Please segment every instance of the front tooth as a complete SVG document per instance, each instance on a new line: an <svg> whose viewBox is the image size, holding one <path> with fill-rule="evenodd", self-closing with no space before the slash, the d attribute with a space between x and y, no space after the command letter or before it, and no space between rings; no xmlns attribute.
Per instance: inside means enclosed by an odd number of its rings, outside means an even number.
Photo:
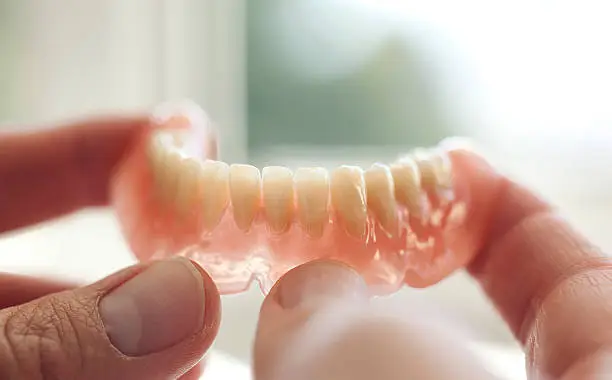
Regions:
<svg viewBox="0 0 612 380"><path fill-rule="evenodd" d="M178 173L177 190L175 202L179 215L186 216L190 213L193 213L194 207L198 199L198 183L201 172L201 163L195 159L190 158L182 161L182 164Z"/></svg>
<svg viewBox="0 0 612 380"><path fill-rule="evenodd" d="M394 195L394 184L391 172L386 165L376 164L364 172L364 177L366 186L367 204L370 209L374 214L377 219L384 230L390 233L393 233L397 224L397 208Z"/></svg>
<svg viewBox="0 0 612 380"><path fill-rule="evenodd" d="M202 223L205 231L210 231L216 227L229 203L229 166L224 162L208 160L201 164L200 169L200 174L198 180L200 210L202 210Z"/></svg>
<svg viewBox="0 0 612 380"><path fill-rule="evenodd" d="M299 168L295 174L295 180L298 215L299 220L302 226L306 231L308 235L314 238L318 238L322 236L325 228L329 221L328 207L329 189L328 171L323 168Z"/></svg>
<svg viewBox="0 0 612 380"><path fill-rule="evenodd" d="M259 209L261 196L261 178L259 170L255 166L248 165L232 164L230 168L229 180L230 184L230 194L233 212L234 220L239 229L244 231L248 231Z"/></svg>
<svg viewBox="0 0 612 380"><path fill-rule="evenodd" d="M263 201L267 222L272 232L277 233L285 232L289 228L293 214L293 204L294 200L293 185L293 176L291 170L285 167L275 166L265 167L262 172L263 184Z"/></svg>
<svg viewBox="0 0 612 380"><path fill-rule="evenodd" d="M418 217L422 217L421 179L418 167L412 159L406 158L391 165L390 169L393 177L395 189L395 197L399 203L405 206L411 215Z"/></svg>
<svg viewBox="0 0 612 380"><path fill-rule="evenodd" d="M333 171L331 178L330 190L331 194L332 204L340 219L350 235L361 238L365 235L367 218L367 213L365 188L365 184L361 168L350 166L341 166Z"/></svg>

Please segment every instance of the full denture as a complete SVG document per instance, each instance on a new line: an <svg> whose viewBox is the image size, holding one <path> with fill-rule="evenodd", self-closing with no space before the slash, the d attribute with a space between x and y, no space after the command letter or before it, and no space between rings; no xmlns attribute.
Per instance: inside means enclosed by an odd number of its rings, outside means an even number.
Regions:
<svg viewBox="0 0 612 380"><path fill-rule="evenodd" d="M117 196L126 199L121 204L133 203L132 215L122 212L120 218L129 241L137 256L142 259L180 254L188 256L199 262L209 271L225 294L244 290L254 278L267 286L286 270L308 260L327 257L344 261L361 272L372 285L391 290L398 287L407 268L427 267L435 256L448 251L444 241L444 231L448 228L449 218L466 201L457 197L451 162L447 152L441 149L419 150L388 165L376 164L366 170L352 166L341 166L329 172L324 168L300 168L293 173L289 168L278 166L267 167L261 170L249 165L224 163L197 155L202 151L193 141L206 144L197 123L207 119L192 110L156 119L155 128L143 138L141 144L127 161L119 177ZM453 225L464 223L454 215Z"/></svg>

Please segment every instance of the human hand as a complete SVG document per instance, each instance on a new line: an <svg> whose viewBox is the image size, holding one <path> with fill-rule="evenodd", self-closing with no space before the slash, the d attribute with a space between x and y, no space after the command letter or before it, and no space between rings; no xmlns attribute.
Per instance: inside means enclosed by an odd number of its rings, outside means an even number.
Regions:
<svg viewBox="0 0 612 380"><path fill-rule="evenodd" d="M482 224L472 224L467 235L479 236L475 258L468 268L526 350L528 373L531 379L612 379L612 260L571 227L553 211L551 206L521 186L502 176L476 156L465 153L472 161L470 184L477 203L474 212L477 219L487 213ZM288 273L276 284L262 306L255 347L255 371L257 380L291 380L430 379L495 379L469 353L456 330L433 314L407 306L403 311L375 308L370 304L364 283L356 273L342 265L323 261L306 264Z"/></svg>
<svg viewBox="0 0 612 380"><path fill-rule="evenodd" d="M218 291L210 278L200 267L185 259L175 259L147 264L139 264L121 271L91 285L82 287L48 280L0 273L0 379L32 379L47 378L70 379L161 379L176 378L184 374L184 378L199 378L202 366L195 366L209 348L217 333L220 319L220 300ZM133 140L149 123L143 118L113 119L90 121L42 131L0 134L0 233L29 225L89 206L102 206L108 204L108 186L113 169Z"/></svg>

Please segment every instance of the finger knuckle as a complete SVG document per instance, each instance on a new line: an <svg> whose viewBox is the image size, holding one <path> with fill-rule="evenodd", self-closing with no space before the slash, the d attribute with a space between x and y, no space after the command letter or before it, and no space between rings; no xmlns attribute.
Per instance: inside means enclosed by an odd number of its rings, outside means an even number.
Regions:
<svg viewBox="0 0 612 380"><path fill-rule="evenodd" d="M3 330L0 340L1 346L0 355L10 363L2 363L4 368L10 368L11 377L21 378L62 379L78 377L84 366L83 345L83 331L89 326L97 326L92 319L93 312L86 302L72 299L68 301L58 296L51 296L41 299L35 303L21 306L13 309L0 323Z"/></svg>

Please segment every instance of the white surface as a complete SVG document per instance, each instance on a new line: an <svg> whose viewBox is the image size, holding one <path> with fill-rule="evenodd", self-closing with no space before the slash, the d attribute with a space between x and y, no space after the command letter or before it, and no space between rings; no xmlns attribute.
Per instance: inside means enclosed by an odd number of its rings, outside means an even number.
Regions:
<svg viewBox="0 0 612 380"><path fill-rule="evenodd" d="M213 351L207 355L205 375L200 378L203 380L225 380L229 379L234 380L248 380L252 379L251 372L249 366L227 355L217 351Z"/></svg>

